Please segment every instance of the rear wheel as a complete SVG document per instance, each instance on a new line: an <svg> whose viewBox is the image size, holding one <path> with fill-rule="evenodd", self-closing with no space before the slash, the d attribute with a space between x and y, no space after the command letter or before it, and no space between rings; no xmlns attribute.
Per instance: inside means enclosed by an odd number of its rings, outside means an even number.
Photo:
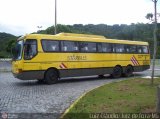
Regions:
<svg viewBox="0 0 160 119"><path fill-rule="evenodd" d="M44 79L37 79L37 82L41 84L42 83L44 83Z"/></svg>
<svg viewBox="0 0 160 119"><path fill-rule="evenodd" d="M116 68L115 66L111 75L113 78L117 78L121 77L122 73L122 68L120 66L116 66Z"/></svg>
<svg viewBox="0 0 160 119"><path fill-rule="evenodd" d="M53 69L51 69L47 70L47 72L45 74L45 82L48 84L55 84L58 80L58 75L57 71Z"/></svg>
<svg viewBox="0 0 160 119"><path fill-rule="evenodd" d="M133 70L132 66L127 66L125 70L124 75L125 77L129 77L132 76L133 72Z"/></svg>

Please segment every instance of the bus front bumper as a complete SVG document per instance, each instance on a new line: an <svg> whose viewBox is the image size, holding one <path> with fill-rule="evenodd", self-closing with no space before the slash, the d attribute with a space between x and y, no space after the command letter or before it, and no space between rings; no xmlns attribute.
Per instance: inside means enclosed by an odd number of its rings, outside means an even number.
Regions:
<svg viewBox="0 0 160 119"><path fill-rule="evenodd" d="M15 78L17 78L21 80L29 80L42 79L44 78L44 75L45 71L22 71L24 72L16 73L12 72Z"/></svg>

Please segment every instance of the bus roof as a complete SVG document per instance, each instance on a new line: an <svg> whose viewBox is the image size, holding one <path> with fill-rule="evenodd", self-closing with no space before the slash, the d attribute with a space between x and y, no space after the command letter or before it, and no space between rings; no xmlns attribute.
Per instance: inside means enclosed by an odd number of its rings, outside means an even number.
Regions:
<svg viewBox="0 0 160 119"><path fill-rule="evenodd" d="M97 35L83 34L67 33L60 33L55 35L43 34L29 34L19 38L18 40L25 39L36 39L40 40L43 39L58 40L65 40L80 41L96 42L106 42L110 43L129 44L145 45L148 45L148 42L136 41L126 40L112 39L108 39L103 36Z"/></svg>

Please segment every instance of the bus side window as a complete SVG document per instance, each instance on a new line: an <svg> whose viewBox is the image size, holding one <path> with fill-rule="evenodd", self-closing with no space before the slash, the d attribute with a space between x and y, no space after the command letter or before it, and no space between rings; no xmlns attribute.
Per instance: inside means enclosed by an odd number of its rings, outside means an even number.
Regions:
<svg viewBox="0 0 160 119"><path fill-rule="evenodd" d="M69 52L75 52L79 51L78 46L78 42L70 41L62 41L61 43L61 47L62 51Z"/></svg>
<svg viewBox="0 0 160 119"><path fill-rule="evenodd" d="M102 52L103 51L102 48L102 43L97 43L98 52Z"/></svg>
<svg viewBox="0 0 160 119"><path fill-rule="evenodd" d="M56 46L51 46L51 50L54 51L56 50Z"/></svg>
<svg viewBox="0 0 160 119"><path fill-rule="evenodd" d="M102 52L107 52L107 50L106 43L103 43L102 46Z"/></svg>
<svg viewBox="0 0 160 119"><path fill-rule="evenodd" d="M125 51L124 45L122 44L116 44L116 45L115 49L117 53L124 53Z"/></svg>
<svg viewBox="0 0 160 119"><path fill-rule="evenodd" d="M89 42L88 45L88 52L96 52L97 51L96 44L96 43Z"/></svg>
<svg viewBox="0 0 160 119"><path fill-rule="evenodd" d="M137 46L137 51L138 53L142 53L142 46Z"/></svg>
<svg viewBox="0 0 160 119"><path fill-rule="evenodd" d="M59 41L49 40L44 40L43 38L42 43L42 45L43 51L48 52L52 52L59 51Z"/></svg>
<svg viewBox="0 0 160 119"><path fill-rule="evenodd" d="M86 47L88 46L84 47L85 51L88 51L88 47Z"/></svg>
<svg viewBox="0 0 160 119"><path fill-rule="evenodd" d="M130 48L130 52L132 53L136 53L136 46L135 45L131 45Z"/></svg>
<svg viewBox="0 0 160 119"><path fill-rule="evenodd" d="M125 45L125 49L127 53L136 53L136 46L134 45Z"/></svg>
<svg viewBox="0 0 160 119"><path fill-rule="evenodd" d="M107 51L105 52L112 52L112 44L107 43L106 45L106 49Z"/></svg>
<svg viewBox="0 0 160 119"><path fill-rule="evenodd" d="M80 42L80 51L83 52L87 52L88 48L87 49L88 45L86 42Z"/></svg>
<svg viewBox="0 0 160 119"><path fill-rule="evenodd" d="M74 49L74 51L78 51L78 46L75 46Z"/></svg>
<svg viewBox="0 0 160 119"><path fill-rule="evenodd" d="M80 42L80 51L85 52L96 52L97 51L96 44L97 43L87 42Z"/></svg>
<svg viewBox="0 0 160 119"><path fill-rule="evenodd" d="M62 48L63 51L67 51L67 46L63 46L63 50Z"/></svg>

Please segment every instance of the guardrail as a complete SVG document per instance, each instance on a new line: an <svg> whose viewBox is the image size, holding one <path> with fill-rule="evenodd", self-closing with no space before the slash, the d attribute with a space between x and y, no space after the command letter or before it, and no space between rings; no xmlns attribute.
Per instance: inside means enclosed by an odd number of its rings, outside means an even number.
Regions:
<svg viewBox="0 0 160 119"><path fill-rule="evenodd" d="M155 64L155 65L159 65L160 67L160 59L156 59ZM151 66L153 62L153 61L152 59L151 62Z"/></svg>
<svg viewBox="0 0 160 119"><path fill-rule="evenodd" d="M13 59L8 58L4 58L3 60L1 57L0 61L11 61Z"/></svg>
<svg viewBox="0 0 160 119"><path fill-rule="evenodd" d="M4 58L2 59L1 57L0 62L0 72L4 72L11 71L11 60L13 59L8 58Z"/></svg>

